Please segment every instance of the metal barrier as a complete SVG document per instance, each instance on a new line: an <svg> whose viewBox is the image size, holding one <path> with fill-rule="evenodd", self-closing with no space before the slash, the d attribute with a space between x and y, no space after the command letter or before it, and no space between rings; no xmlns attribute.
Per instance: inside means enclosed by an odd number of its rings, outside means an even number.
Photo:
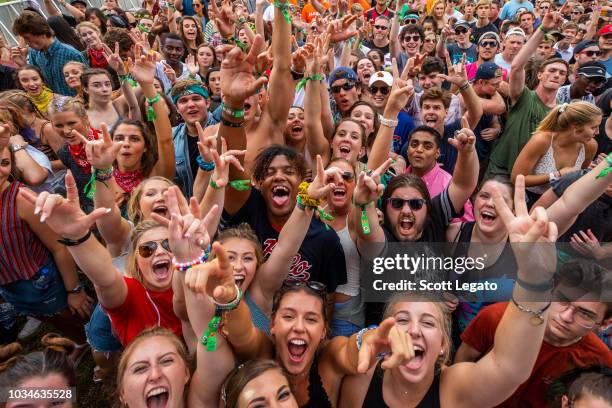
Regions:
<svg viewBox="0 0 612 408"><path fill-rule="evenodd" d="M47 11L42 1L30 0L17 0L0 3L0 31L6 40L9 46L16 46L18 43L18 38L12 32L12 23L23 10L27 7L34 7L40 10L45 17L49 17ZM119 6L124 10L135 10L141 8L142 1L138 0L118 0ZM103 0L84 0L89 7L95 7L100 8L103 4ZM56 1L50 0L56 5L59 10L68 15L70 14L62 8Z"/></svg>

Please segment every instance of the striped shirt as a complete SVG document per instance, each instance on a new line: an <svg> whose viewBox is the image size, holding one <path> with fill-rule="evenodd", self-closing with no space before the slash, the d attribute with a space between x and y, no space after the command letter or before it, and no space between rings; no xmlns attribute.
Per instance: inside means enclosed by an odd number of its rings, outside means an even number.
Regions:
<svg viewBox="0 0 612 408"><path fill-rule="evenodd" d="M24 184L17 182L13 182L0 195L1 212L0 233L0 285L5 285L18 280L29 280L48 261L50 254L44 245L26 223L18 215L16 200L19 188Z"/></svg>

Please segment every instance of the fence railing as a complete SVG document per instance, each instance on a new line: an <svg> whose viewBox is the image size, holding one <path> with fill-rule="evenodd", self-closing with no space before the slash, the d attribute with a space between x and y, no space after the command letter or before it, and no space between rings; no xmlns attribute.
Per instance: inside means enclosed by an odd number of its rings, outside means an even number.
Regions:
<svg viewBox="0 0 612 408"><path fill-rule="evenodd" d="M13 0L15 1L0 2L0 31L7 41L9 46L16 46L18 42L18 38L12 33L12 26L13 22L22 11L27 7L34 7L40 10L45 17L49 17L47 11L42 1L30 0ZM119 6L125 10L134 10L141 7L142 0L118 0ZM89 7L101 7L104 0L84 0ZM64 13L70 15L55 0L50 0Z"/></svg>

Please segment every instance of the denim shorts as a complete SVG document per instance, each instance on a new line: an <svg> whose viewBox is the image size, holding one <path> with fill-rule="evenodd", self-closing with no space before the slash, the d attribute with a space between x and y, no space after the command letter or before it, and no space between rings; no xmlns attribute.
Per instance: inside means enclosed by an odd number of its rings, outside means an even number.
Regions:
<svg viewBox="0 0 612 408"><path fill-rule="evenodd" d="M28 280L19 280L0 287L0 294L5 300L13 305L17 312L24 315L37 316L50 316L55 314L67 307L67 296L63 281L55 263L51 256L48 262L34 275Z"/></svg>
<svg viewBox="0 0 612 408"><path fill-rule="evenodd" d="M123 349L121 344L112 330L111 320L99 304L97 304L91 316L90 320L85 327L85 331L88 342L95 351L104 353L119 352Z"/></svg>

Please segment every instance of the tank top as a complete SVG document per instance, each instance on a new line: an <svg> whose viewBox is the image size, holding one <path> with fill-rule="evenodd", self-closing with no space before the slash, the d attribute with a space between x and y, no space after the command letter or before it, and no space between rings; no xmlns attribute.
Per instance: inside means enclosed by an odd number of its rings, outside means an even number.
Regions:
<svg viewBox="0 0 612 408"><path fill-rule="evenodd" d="M548 149L542 157L538 161L532 172L533 175L548 174L558 170L556 164L554 157L553 143L554 137L551 139L551 143ZM581 144L574 166L576 170L580 169L585 159L585 149L584 144ZM526 187L527 190L533 193L541 195L549 188L549 184L547 183L539 186Z"/></svg>
<svg viewBox="0 0 612 408"><path fill-rule="evenodd" d="M254 325L268 336L272 335L270 334L270 320L266 314L262 312L260 308L257 305L251 298L248 291L244 294L244 299L251 313L251 319Z"/></svg>
<svg viewBox="0 0 612 408"><path fill-rule="evenodd" d="M0 285L5 285L18 280L29 280L43 266L47 263L50 253L26 222L19 217L16 200L19 189L23 184L19 182L13 182L0 195L1 211L0 234Z"/></svg>
<svg viewBox="0 0 612 408"><path fill-rule="evenodd" d="M379 365L376 368L367 391L362 407L365 408L388 408L388 405L384 402L383 391L383 378L384 372ZM416 408L440 408L440 373L438 369L427 392Z"/></svg>
<svg viewBox="0 0 612 408"><path fill-rule="evenodd" d="M332 408L332 404L330 402L327 394L323 386L318 370L318 359L316 355L311 367L309 375L309 384L308 391L309 399L307 403L300 408Z"/></svg>
<svg viewBox="0 0 612 408"><path fill-rule="evenodd" d="M342 230L336 231L343 249L345 259L347 280L346 284L337 286L336 292L344 294L353 297L359 295L360 281L360 256L354 241L351 238L347 222L347 225Z"/></svg>

